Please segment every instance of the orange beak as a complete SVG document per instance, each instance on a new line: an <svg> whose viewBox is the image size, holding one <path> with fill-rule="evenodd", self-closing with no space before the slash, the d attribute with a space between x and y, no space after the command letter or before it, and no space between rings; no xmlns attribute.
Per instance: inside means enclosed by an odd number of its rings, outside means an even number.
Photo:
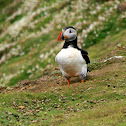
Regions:
<svg viewBox="0 0 126 126"><path fill-rule="evenodd" d="M59 35L57 39L58 41L62 41L61 37L63 36L63 30Z"/></svg>

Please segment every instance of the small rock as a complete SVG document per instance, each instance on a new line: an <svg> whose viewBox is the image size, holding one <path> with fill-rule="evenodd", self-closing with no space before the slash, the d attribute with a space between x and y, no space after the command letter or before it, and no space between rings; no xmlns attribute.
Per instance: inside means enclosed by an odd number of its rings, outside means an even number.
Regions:
<svg viewBox="0 0 126 126"><path fill-rule="evenodd" d="M17 108L22 109L24 108L24 106L20 106Z"/></svg>
<svg viewBox="0 0 126 126"><path fill-rule="evenodd" d="M37 113L41 112L39 111L41 110L36 110Z"/></svg>
<svg viewBox="0 0 126 126"><path fill-rule="evenodd" d="M68 105L66 104L63 106L66 107Z"/></svg>
<svg viewBox="0 0 126 126"><path fill-rule="evenodd" d="M87 108L88 106L89 105L84 105L84 108Z"/></svg>
<svg viewBox="0 0 126 126"><path fill-rule="evenodd" d="M27 99L25 102L24 100L24 103L28 103Z"/></svg>
<svg viewBox="0 0 126 126"><path fill-rule="evenodd" d="M90 101L90 103L93 103L93 101Z"/></svg>
<svg viewBox="0 0 126 126"><path fill-rule="evenodd" d="M5 105L5 102L1 103L4 105Z"/></svg>
<svg viewBox="0 0 126 126"><path fill-rule="evenodd" d="M10 112L8 112L8 115L12 115L12 113Z"/></svg>
<svg viewBox="0 0 126 126"><path fill-rule="evenodd" d="M33 113L33 116L36 116L36 113Z"/></svg>
<svg viewBox="0 0 126 126"><path fill-rule="evenodd" d="M84 104L88 101L84 101L84 102L81 103Z"/></svg>
<svg viewBox="0 0 126 126"><path fill-rule="evenodd" d="M73 99L72 97L72 101L75 101L74 97Z"/></svg>
<svg viewBox="0 0 126 126"><path fill-rule="evenodd" d="M19 115L17 114L13 114L14 117L19 118Z"/></svg>
<svg viewBox="0 0 126 126"><path fill-rule="evenodd" d="M44 115L47 115L47 112L45 112Z"/></svg>
<svg viewBox="0 0 126 126"><path fill-rule="evenodd" d="M113 86L114 89L116 86Z"/></svg>
<svg viewBox="0 0 126 126"><path fill-rule="evenodd" d="M75 94L72 94L72 98L74 95Z"/></svg>
<svg viewBox="0 0 126 126"><path fill-rule="evenodd" d="M115 74L115 78L116 77L119 75Z"/></svg>
<svg viewBox="0 0 126 126"><path fill-rule="evenodd" d="M10 91L14 88L9 87L5 88L9 91Z"/></svg>
<svg viewBox="0 0 126 126"><path fill-rule="evenodd" d="M106 85L109 87L110 87L110 84Z"/></svg>
<svg viewBox="0 0 126 126"><path fill-rule="evenodd" d="M64 104L66 101L63 101Z"/></svg>
<svg viewBox="0 0 126 126"><path fill-rule="evenodd" d="M21 120L17 119L18 122Z"/></svg>
<svg viewBox="0 0 126 126"><path fill-rule="evenodd" d="M95 104L98 102L94 101L94 105Z"/></svg>
<svg viewBox="0 0 126 126"><path fill-rule="evenodd" d="M8 122L10 123L11 124L12 124L12 120Z"/></svg>
<svg viewBox="0 0 126 126"><path fill-rule="evenodd" d="M117 97L116 100L119 100Z"/></svg>
<svg viewBox="0 0 126 126"><path fill-rule="evenodd" d="M78 104L80 103L76 103L76 106L80 105Z"/></svg>
<svg viewBox="0 0 126 126"><path fill-rule="evenodd" d="M124 87L124 85L120 85L120 87Z"/></svg>
<svg viewBox="0 0 126 126"><path fill-rule="evenodd" d="M82 95L80 95L80 98L82 98Z"/></svg>
<svg viewBox="0 0 126 126"><path fill-rule="evenodd" d="M91 108L93 108L93 105L91 105Z"/></svg>
<svg viewBox="0 0 126 126"><path fill-rule="evenodd" d="M105 93L106 93L106 90L102 91Z"/></svg>
<svg viewBox="0 0 126 126"><path fill-rule="evenodd" d="M59 84L59 82L56 83Z"/></svg>
<svg viewBox="0 0 126 126"><path fill-rule="evenodd" d="M36 101L37 100L32 100L32 104L33 102L35 105Z"/></svg>
<svg viewBox="0 0 126 126"><path fill-rule="evenodd" d="M83 88L82 90L79 91L83 92Z"/></svg>

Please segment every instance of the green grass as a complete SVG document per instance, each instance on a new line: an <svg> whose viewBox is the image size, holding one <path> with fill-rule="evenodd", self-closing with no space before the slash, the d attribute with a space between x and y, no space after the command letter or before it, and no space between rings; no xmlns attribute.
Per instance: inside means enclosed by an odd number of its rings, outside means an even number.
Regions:
<svg viewBox="0 0 126 126"><path fill-rule="evenodd" d="M103 43L102 42L95 45L87 49L88 50L90 59L92 59L92 61L103 57L105 53L105 55L106 55L110 53L114 48L117 48L115 47L119 44L125 45L126 41L124 34L126 33L126 30L122 30L121 32L112 36L107 37L107 38L103 40L102 39Z"/></svg>
<svg viewBox="0 0 126 126"><path fill-rule="evenodd" d="M5 29L6 25L8 25L8 22L6 22L6 19L15 12L16 12L18 8L22 5L23 2L20 0L17 1L15 6L11 5L13 6L7 6L13 3L15 1L13 0L7 0L9 1L0 0L0 10L2 13L1 12L0 19L0 28L1 30L4 26ZM18 19L22 19L20 18L18 18L20 17L18 15L15 20ZM5 9L7 10L2 12L3 8L4 9ZM14 22L14 19L10 20L13 22Z"/></svg>
<svg viewBox="0 0 126 126"><path fill-rule="evenodd" d="M13 2L15 0L10 0L6 1L0 0L0 9L1 9L6 6Z"/></svg>
<svg viewBox="0 0 126 126"><path fill-rule="evenodd" d="M16 21L21 20L24 15L22 14L23 15L18 15L13 19L10 20L10 23L14 23Z"/></svg>
<svg viewBox="0 0 126 126"><path fill-rule="evenodd" d="M65 20L69 22L69 16L68 16L71 12L75 13L76 17L77 17L83 13L83 18L81 19L75 18L70 24L65 23L62 19L60 23L63 28L67 25L75 25L76 23L77 22L85 20L90 23L84 24L82 24L82 29L79 30L78 29L78 33L82 33L82 30L88 28L91 23L98 20L99 15L104 15L106 10L109 10L115 3L114 1L113 4L109 4L103 3L105 2L96 3L96 1L91 1L87 3L91 5L91 8L85 7L76 13L76 9L72 8L73 7L71 3L71 1L66 1L61 4L61 1L56 2L55 0L54 1L48 2L41 1L39 5L38 5L34 8L34 12L37 8L46 6L49 7L46 11L41 11L41 13L35 15L31 21L31 22L39 20L37 21L39 22L35 24L33 28L28 25L28 26L23 27L17 37L14 37L8 34L0 38L0 42L1 44L4 42L11 43L17 40L17 44L13 47L15 48L17 48L20 44L21 48L19 51L19 55L13 55L9 58L7 59L6 63L2 63L0 69L1 72L6 74L7 75L12 74L15 69L15 73L20 70L22 69L19 65L16 70L15 68L14 68L16 64L18 64L22 66L24 65L28 67L33 66L36 64L42 64L41 66L45 68L46 68L46 64L49 65L46 61L42 63L40 62L39 57L41 53L45 53L50 51L50 49L55 47L57 46L56 42L52 42L55 44L51 44L52 41L56 41L58 35L60 31L60 30L55 27L60 24L53 23L54 30L53 30L47 34L43 34L42 36L36 37L32 37L28 39L25 40L23 39L33 33L41 32L41 27L45 28L46 30L46 25L52 21L57 14L58 14L59 16L63 9L68 9L68 13L66 16ZM84 41L85 46L82 47L89 51L89 56L91 60L92 61L96 60L102 57L104 53L109 53L114 48L109 46L109 42L111 40L113 45L111 46L116 46L116 44L125 42L125 38L123 38L121 42L118 38L120 39L121 37L125 37L122 33L120 36L120 33L124 31L125 34L125 30L126 26L125 23L126 19L125 18L121 18L119 13L115 9L112 14L114 16L111 16L95 28L89 32L88 36ZM8 26L22 18L27 15L27 12L22 12L21 14L16 16L10 20L9 19L9 23L5 22L6 19L2 21L2 23L6 23L6 27L1 27L1 32L3 32ZM94 15L90 15L90 11L96 10L96 6L99 5L103 5L105 4L105 6L97 13ZM15 77L10 80L12 80L11 85L15 85L19 78L23 80L29 77L30 76L26 74L25 76L19 77L15 79ZM1 57L6 54L6 55L9 54L11 49L14 48L12 47L4 50L5 51L0 52ZM25 3L19 1L15 6L15 7L14 11L10 6L9 10L13 10L14 13L21 5ZM36 79L41 75L40 71L36 71L34 77L32 78ZM3 6L1 10L7 5L11 2L9 0L8 2L4 2ZM50 56L50 60L54 63L54 56ZM89 48L94 45L98 48L97 49L96 51L94 47L90 49ZM49 13L47 16L43 16L45 12ZM24 55L20 57L20 55L23 51ZM105 41L103 47L102 41ZM2 16L2 14L0 19L1 19L5 16ZM116 40L115 36L119 36ZM49 6L55 3L54 6ZM72 0L76 3L78 1ZM26 34L22 36L23 33L27 33ZM107 46L108 46L110 47L106 50ZM56 54L59 51L55 51ZM0 77L2 77L2 74L0 74ZM10 68L6 70L5 69L5 68ZM11 72L12 68L14 70ZM16 79L17 81L12 81ZM9 14L7 13L2 13L5 14ZM14 7L13 4L12 7ZM117 22L114 21L117 20ZM97 34L98 36L95 35Z"/></svg>
<svg viewBox="0 0 126 126"><path fill-rule="evenodd" d="M62 126L77 126L75 125L95 126L102 125L109 126L113 125L122 126L126 126L126 96L125 92L126 84L125 74L126 64L126 53L125 48L126 38L125 33L126 35L126 18L121 18L122 14L118 13L115 8L109 18L107 17L104 21L89 32L88 37L84 41L83 47L88 51L91 62L89 68L91 71L87 77L83 85L76 79L71 80L71 86L68 86L66 81L63 78L59 70L55 70L58 66L55 62L55 56L59 51L61 49L54 50L54 52L49 55L47 59L40 59L40 55L49 53L51 49L53 49L58 46L57 38L62 28L68 25L74 26L78 22L82 23L85 19L87 24L82 24L82 28L78 30L78 34L82 33L83 29L87 29L94 22L99 21L98 17L104 15L106 10L108 10L115 5L115 1L106 2L108 1L87 1L90 6L84 6L79 8L79 10L74 8L74 5L79 5L78 1L73 0L73 6L71 1L66 1L64 2L56 0L50 1L41 1L33 10L33 12L46 6L47 6L47 11L42 11L34 16L30 23L22 28L19 34L15 38L8 33L0 37L0 44L18 42L12 47L6 48L5 50L0 52L0 57L9 54L12 48L16 48L20 47L18 55L11 55L4 63L0 64L0 78L3 87L0 87L0 125L4 126L7 125L40 125L51 126L55 125ZM8 8L6 12L1 13L0 17L0 33L5 33L9 26L17 21L20 20L29 13L24 11L7 22L6 19L20 8L23 2L19 0L16 5L8 6L9 4L13 3L13 0L4 1L0 0L0 12L5 8ZM52 21L53 30L46 34L42 34L41 27L45 28ZM97 5L105 5L99 12L93 15L89 12L95 11ZM113 59L103 62L105 60L114 56L123 56L123 59ZM71 12L75 14L75 16L69 24L70 18ZM16 75L7 82L7 77L10 75ZM27 79L30 81L24 84L18 82ZM57 23L58 17L63 12L60 22ZM28 36L32 34L32 33L37 36L25 39ZM38 21L32 28L29 24ZM61 29L56 28L61 24ZM46 12L48 16L44 16ZM78 18L78 16L82 16L82 18ZM24 55L20 55L23 51ZM39 68L35 67L39 64ZM57 16L57 19L54 17ZM66 11L62 11L66 9ZM39 32L40 36L38 36Z"/></svg>
<svg viewBox="0 0 126 126"><path fill-rule="evenodd" d="M2 125L7 125L12 123L14 125L22 124L27 125L69 125L103 125L101 124L108 125L125 125L125 108L126 104L124 95L125 91L123 90L126 86L125 79L124 81L125 72L124 67L125 69L125 63L123 63L122 66L118 65L117 69L112 72L112 70L109 71L109 73L106 72L96 76L90 80L88 80L83 84L76 83L69 87L67 85L61 86L54 88L49 87L45 92L14 92L10 93L0 94L0 110L1 116L0 120ZM20 110L19 106L24 106L24 108ZM119 76L115 77L115 72ZM111 76L110 80L106 79ZM108 67L112 68L111 66L107 66L104 68ZM108 88L108 83L111 84ZM124 87L121 87L122 83ZM114 89L113 86L117 86ZM74 98L74 101L71 99ZM120 73L120 69L122 70ZM112 77L112 82L111 80Z"/></svg>

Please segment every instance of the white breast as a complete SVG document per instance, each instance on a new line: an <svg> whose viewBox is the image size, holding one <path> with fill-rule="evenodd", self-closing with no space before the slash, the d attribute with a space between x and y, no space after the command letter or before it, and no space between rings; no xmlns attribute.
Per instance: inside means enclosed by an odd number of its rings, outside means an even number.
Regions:
<svg viewBox="0 0 126 126"><path fill-rule="evenodd" d="M83 67L84 69L84 65L86 65L86 72L87 70L87 65L85 61L82 56L80 51L72 47L68 47L70 48L63 49L58 53L55 59L56 61L59 65L61 71L64 76L71 76L69 77L75 76L79 76L82 72Z"/></svg>

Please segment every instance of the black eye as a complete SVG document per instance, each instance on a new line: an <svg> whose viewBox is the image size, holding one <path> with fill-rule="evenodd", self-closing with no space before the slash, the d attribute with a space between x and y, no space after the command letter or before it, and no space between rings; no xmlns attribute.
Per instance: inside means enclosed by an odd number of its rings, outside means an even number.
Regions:
<svg viewBox="0 0 126 126"><path fill-rule="evenodd" d="M72 33L70 29L69 32L70 33Z"/></svg>

